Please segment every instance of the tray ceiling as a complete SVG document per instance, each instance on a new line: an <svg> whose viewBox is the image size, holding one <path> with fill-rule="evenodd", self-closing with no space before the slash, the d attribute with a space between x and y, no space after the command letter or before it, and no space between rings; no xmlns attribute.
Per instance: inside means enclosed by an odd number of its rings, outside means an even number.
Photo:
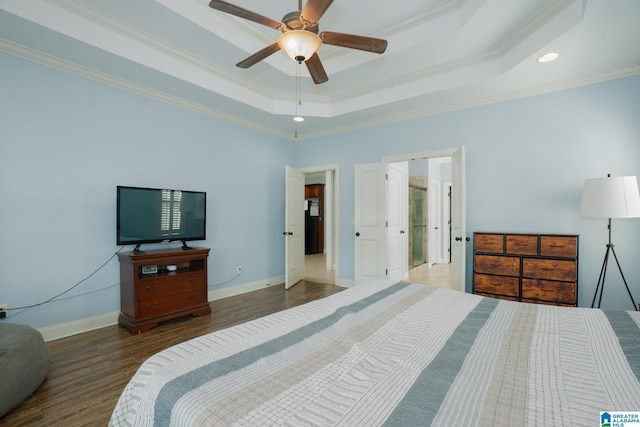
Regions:
<svg viewBox="0 0 640 427"><path fill-rule="evenodd" d="M328 82L314 86L306 69L279 52L248 69L237 68L234 64L277 40L278 31L213 10L206 0L0 0L0 50L31 60L264 132L291 139L305 140L382 124L576 86L640 73L640 2L636 0L517 0L368 0L335 0L320 21L320 31L336 31L388 39L389 45L383 56L323 44L318 53L330 78ZM237 0L229 2L279 21L287 13L297 9L296 0L275 0L267 2ZM543 65L536 58L550 51L561 53L558 60ZM292 119L296 111L305 117L305 122L296 125Z"/></svg>

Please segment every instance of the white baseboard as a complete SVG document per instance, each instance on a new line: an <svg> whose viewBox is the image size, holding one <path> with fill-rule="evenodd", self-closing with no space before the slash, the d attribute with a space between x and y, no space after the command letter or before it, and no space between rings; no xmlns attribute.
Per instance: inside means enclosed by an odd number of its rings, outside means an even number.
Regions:
<svg viewBox="0 0 640 427"><path fill-rule="evenodd" d="M113 312L59 324L41 328L38 329L46 342L62 338L117 324L119 312Z"/></svg>
<svg viewBox="0 0 640 427"><path fill-rule="evenodd" d="M350 280L337 278L335 284L342 287L349 288L355 286L355 284L354 280Z"/></svg>
<svg viewBox="0 0 640 427"><path fill-rule="evenodd" d="M217 290L209 290L208 295L208 300L211 301L238 295L276 285L283 284L285 279L284 276L280 276L274 278L252 282L236 286L224 288Z"/></svg>
<svg viewBox="0 0 640 427"><path fill-rule="evenodd" d="M46 342L55 340L105 327L116 325L118 320L119 312L113 312L41 328L37 329L42 335ZM262 280L217 290L209 290L208 295L208 300L211 301L238 295L271 286L284 283L284 275L266 280Z"/></svg>

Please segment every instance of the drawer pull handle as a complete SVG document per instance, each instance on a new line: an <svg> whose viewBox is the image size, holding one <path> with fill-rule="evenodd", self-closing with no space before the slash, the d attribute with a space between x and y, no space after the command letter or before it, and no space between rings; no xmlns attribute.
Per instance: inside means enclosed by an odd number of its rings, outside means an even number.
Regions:
<svg viewBox="0 0 640 427"><path fill-rule="evenodd" d="M545 267L541 267L541 270L546 271L553 271L556 269L552 267L553 268Z"/></svg>
<svg viewBox="0 0 640 427"><path fill-rule="evenodd" d="M491 263L490 266L493 267L502 267L503 265L499 263Z"/></svg>
<svg viewBox="0 0 640 427"><path fill-rule="evenodd" d="M562 248L565 246L561 244L550 244L550 247L557 248Z"/></svg>
<svg viewBox="0 0 640 427"><path fill-rule="evenodd" d="M156 284L152 287L148 285L146 287L147 290L153 292L158 290L158 285Z"/></svg>
<svg viewBox="0 0 640 427"><path fill-rule="evenodd" d="M158 309L159 304L157 301L153 306L149 304L147 304L147 308L151 309L149 310L154 310Z"/></svg>

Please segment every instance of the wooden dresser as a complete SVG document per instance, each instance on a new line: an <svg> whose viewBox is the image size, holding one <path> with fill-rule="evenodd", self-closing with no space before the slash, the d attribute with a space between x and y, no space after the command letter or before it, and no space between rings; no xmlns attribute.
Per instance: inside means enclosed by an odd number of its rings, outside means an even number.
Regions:
<svg viewBox="0 0 640 427"><path fill-rule="evenodd" d="M160 322L187 315L207 315L211 313L208 296L207 260L210 248L197 248L187 249L177 248L169 250L152 250L141 253L128 252L118 254L120 269L121 312L117 323L133 334L146 332Z"/></svg>
<svg viewBox="0 0 640 427"><path fill-rule="evenodd" d="M476 294L517 301L554 305L577 306L578 292L578 235L499 233L475 232L474 237L474 258L473 291Z"/></svg>

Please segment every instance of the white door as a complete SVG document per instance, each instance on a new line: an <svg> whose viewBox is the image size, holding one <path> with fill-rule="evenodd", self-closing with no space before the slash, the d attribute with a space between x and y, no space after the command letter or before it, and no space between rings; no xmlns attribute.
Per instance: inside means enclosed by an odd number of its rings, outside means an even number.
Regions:
<svg viewBox="0 0 640 427"><path fill-rule="evenodd" d="M386 218L385 165L381 163L355 165L354 197L355 201L354 214L354 240L354 281L356 285L372 279L385 279L387 274L386 257Z"/></svg>
<svg viewBox="0 0 640 427"><path fill-rule="evenodd" d="M466 245L466 227L465 184L465 160L464 145L454 151L451 156L452 160L451 210L451 228L453 237L451 250L452 266L451 273L452 285L454 289L464 292L465 288Z"/></svg>
<svg viewBox="0 0 640 427"><path fill-rule="evenodd" d="M284 237L285 235L285 288L288 289L304 278L304 261L303 257L304 251L304 175L303 173L287 166L286 171L285 198L285 208L286 212Z"/></svg>
<svg viewBox="0 0 640 427"><path fill-rule="evenodd" d="M431 180L429 186L429 210L430 238L429 237L430 247L429 260L430 264L443 262L442 255L442 227L443 229L441 210L442 212L441 199L441 185L439 181L435 180Z"/></svg>
<svg viewBox="0 0 640 427"><path fill-rule="evenodd" d="M388 163L387 177L388 223L387 229L388 277L390 280L399 281L403 279L406 271L406 276L408 279L408 236L407 232L408 224L408 162Z"/></svg>

